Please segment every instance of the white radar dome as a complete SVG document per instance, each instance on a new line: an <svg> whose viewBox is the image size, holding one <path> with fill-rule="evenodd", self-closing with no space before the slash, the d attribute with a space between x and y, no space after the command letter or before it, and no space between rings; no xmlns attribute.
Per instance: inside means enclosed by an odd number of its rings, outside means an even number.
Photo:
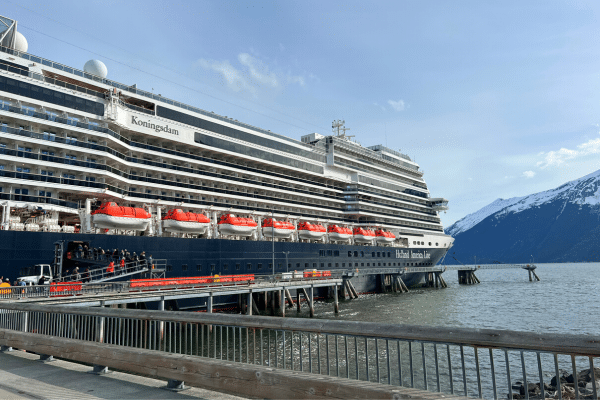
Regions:
<svg viewBox="0 0 600 400"><path fill-rule="evenodd" d="M84 72L101 77L102 78L106 78L108 70L104 63L98 60L90 60L85 63L84 68Z"/></svg>
<svg viewBox="0 0 600 400"><path fill-rule="evenodd" d="M28 48L28 43L26 39L21 33L17 31L15 35L15 39L14 48L16 51L23 52L27 52Z"/></svg>

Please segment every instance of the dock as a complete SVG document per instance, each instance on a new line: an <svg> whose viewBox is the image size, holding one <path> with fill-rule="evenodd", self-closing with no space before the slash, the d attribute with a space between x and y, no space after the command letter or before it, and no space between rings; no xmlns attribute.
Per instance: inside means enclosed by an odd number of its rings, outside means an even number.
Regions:
<svg viewBox="0 0 600 400"><path fill-rule="evenodd" d="M561 369L572 371L574 376L587 369L591 379L586 397L597 399L598 389L594 373L600 354L600 338L586 335L543 334L497 330L436 327L296 318L277 318L260 316L139 310L101 307L79 307L1 302L0 307L0 343L2 350L23 349L39 354L39 359L48 363L57 358L86 363L90 371L103 375L115 368L137 374L168 380L167 387L177 390L189 385L245 397L274 398L401 398L425 399L470 397L485 398L513 398L515 380L537 384L549 393L545 399L563 392L568 386L559 380L550 385L549 372L558 375Z"/></svg>
<svg viewBox="0 0 600 400"><path fill-rule="evenodd" d="M39 355L22 351L0 352L0 399L80 399L84 400L109 399L179 399L183 400L192 399L241 400L245 398L189 386L184 392L171 392L165 391L168 381L114 371L110 374L100 375L90 373L90 367L82 364L59 360L49 363L40 362Z"/></svg>

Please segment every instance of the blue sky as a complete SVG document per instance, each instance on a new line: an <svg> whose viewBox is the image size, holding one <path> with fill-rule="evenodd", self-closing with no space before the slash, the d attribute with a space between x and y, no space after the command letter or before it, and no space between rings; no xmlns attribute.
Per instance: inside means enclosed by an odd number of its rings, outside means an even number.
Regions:
<svg viewBox="0 0 600 400"><path fill-rule="evenodd" d="M415 158L424 172L432 196L450 199L450 210L441 217L446 226L499 198L520 196L551 188L600 169L600 8L598 1L374 1L76 1L5 0L0 14L17 20L29 43L29 52L78 68L93 57L107 64L110 79L138 87L295 138L311 132L330 133L331 121L342 118L362 145L386 144Z"/></svg>

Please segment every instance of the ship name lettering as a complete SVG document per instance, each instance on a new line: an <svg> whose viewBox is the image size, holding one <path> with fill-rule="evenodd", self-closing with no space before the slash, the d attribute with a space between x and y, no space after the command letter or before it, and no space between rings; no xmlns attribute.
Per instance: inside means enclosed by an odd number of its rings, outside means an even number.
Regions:
<svg viewBox="0 0 600 400"><path fill-rule="evenodd" d="M143 121L136 117L137 116L132 116L132 120L131 122L136 125L141 126L155 130L155 132L161 132L169 133L175 135L179 135L179 134L178 130L170 128L169 127L168 125L160 126L162 125L157 125L149 121Z"/></svg>

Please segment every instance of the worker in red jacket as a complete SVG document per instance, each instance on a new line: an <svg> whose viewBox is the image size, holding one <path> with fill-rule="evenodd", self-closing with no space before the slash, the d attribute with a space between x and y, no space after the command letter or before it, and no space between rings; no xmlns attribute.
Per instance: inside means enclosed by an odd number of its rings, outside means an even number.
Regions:
<svg viewBox="0 0 600 400"><path fill-rule="evenodd" d="M107 269L107 275L109 276L113 276L114 274L114 263L115 262L111 261L108 266Z"/></svg>

